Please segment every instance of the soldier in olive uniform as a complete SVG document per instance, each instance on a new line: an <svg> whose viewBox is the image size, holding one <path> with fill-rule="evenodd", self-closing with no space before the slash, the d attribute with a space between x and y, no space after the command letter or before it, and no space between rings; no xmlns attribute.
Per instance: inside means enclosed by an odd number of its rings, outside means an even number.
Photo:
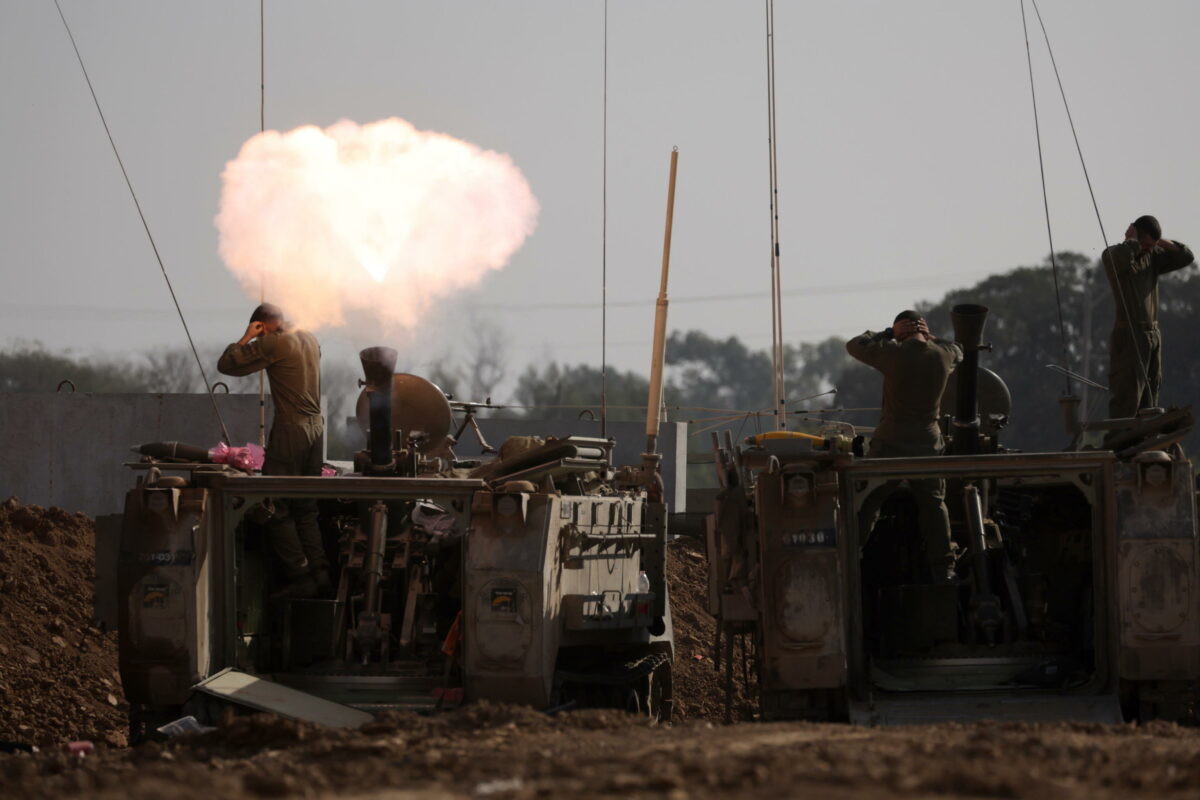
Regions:
<svg viewBox="0 0 1200 800"><path fill-rule="evenodd" d="M873 367L884 375L881 417L871 441L869 456L875 458L933 456L943 453L944 443L938 421L941 396L951 373L962 358L962 351L956 344L939 340L931 335L923 317L915 311L905 311L897 315L892 328L879 333L869 331L847 342L847 350L851 356ZM945 480L931 478L906 481L917 506L922 537L935 581L954 581L954 559L949 520L945 502ZM866 539L884 502L900 485L901 481L892 481L872 494L864 504L861 516L862 542Z"/></svg>
<svg viewBox="0 0 1200 800"><path fill-rule="evenodd" d="M1157 407L1161 381L1161 341L1157 323L1159 276L1186 267L1194 262L1193 253L1185 244L1162 238L1159 222L1153 216L1142 216L1129 226L1123 243L1106 248L1102 257L1105 273L1114 294L1115 320L1110 339L1110 389L1109 418L1132 418L1140 409Z"/></svg>
<svg viewBox="0 0 1200 800"><path fill-rule="evenodd" d="M265 302L253 311L249 325L240 340L228 346L218 362L218 370L226 375L242 376L266 369L275 411L265 455L263 475L317 476L321 475L324 431L320 405L320 347L312 333L291 327L277 306ZM290 582L276 597L311 597L330 591L329 565L322 542L315 500L274 500L274 513L267 523L268 538L283 564Z"/></svg>

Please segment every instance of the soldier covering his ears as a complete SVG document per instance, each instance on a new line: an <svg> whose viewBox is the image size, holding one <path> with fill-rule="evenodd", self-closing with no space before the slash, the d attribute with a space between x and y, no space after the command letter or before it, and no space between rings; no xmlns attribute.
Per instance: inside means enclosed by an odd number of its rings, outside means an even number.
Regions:
<svg viewBox="0 0 1200 800"><path fill-rule="evenodd" d="M873 367L884 375L881 417L871 441L868 457L879 458L941 455L945 445L938 422L941 397L951 372L964 356L958 345L940 340L931 334L924 318L915 311L907 310L897 315L892 327L878 333L868 331L848 341L846 347L851 356ZM945 480L931 478L906 481L917 506L922 537L933 575L937 582L954 581L954 559L948 514L945 504ZM901 485L902 481L890 481L867 498L861 513L861 541L865 541L884 502Z"/></svg>
<svg viewBox="0 0 1200 800"><path fill-rule="evenodd" d="M263 475L321 475L324 431L320 403L320 347L314 335L289 325L279 307L264 302L256 308L242 337L228 346L218 362L218 370L226 375L243 376L265 369L275 410L263 467ZM274 513L266 525L268 538L284 566L290 583L276 597L306 598L331 591L328 560L323 547L315 500L274 500Z"/></svg>
<svg viewBox="0 0 1200 800"><path fill-rule="evenodd" d="M1162 238L1160 225L1153 216L1138 217L1127 229L1124 242L1107 248L1101 257L1106 276L1114 295L1115 319L1109 345L1110 359L1109 381L1110 387L1109 418L1126 418L1135 416L1140 409L1157 407L1161 381L1161 340L1157 324L1159 276L1186 267L1194 262L1193 252L1185 244Z"/></svg>

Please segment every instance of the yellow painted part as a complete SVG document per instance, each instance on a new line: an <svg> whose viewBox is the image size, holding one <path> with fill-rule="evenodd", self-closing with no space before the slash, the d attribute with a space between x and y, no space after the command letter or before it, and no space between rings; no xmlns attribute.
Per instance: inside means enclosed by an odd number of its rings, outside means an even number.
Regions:
<svg viewBox="0 0 1200 800"><path fill-rule="evenodd" d="M751 440L755 445L767 440L782 439L806 439L815 443L822 444L826 444L826 437L797 431L773 431L752 436Z"/></svg>

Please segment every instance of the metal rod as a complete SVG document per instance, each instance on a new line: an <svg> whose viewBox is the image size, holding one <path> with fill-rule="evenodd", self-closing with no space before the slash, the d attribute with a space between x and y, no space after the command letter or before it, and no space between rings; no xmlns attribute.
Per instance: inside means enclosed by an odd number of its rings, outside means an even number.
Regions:
<svg viewBox="0 0 1200 800"><path fill-rule="evenodd" d="M771 253L770 257L772 318L772 405L775 411L777 428L781 430L787 427L786 391L785 382L785 363L782 320L778 172L776 114L774 11L774 0L766 0L766 25L768 126Z"/></svg>
<svg viewBox="0 0 1200 800"><path fill-rule="evenodd" d="M602 288L601 363L601 438L607 437L607 293L607 96L608 74L608 1L604 1L603 71L602 150Z"/></svg>
<svg viewBox="0 0 1200 800"><path fill-rule="evenodd" d="M386 542L387 516L387 507L383 502L377 502L371 507L367 549L364 567L365 581L364 616L377 614L380 607L380 596L379 587L382 580L383 564Z"/></svg>
<svg viewBox="0 0 1200 800"><path fill-rule="evenodd" d="M265 131L265 0L260 0L260 133ZM261 447L266 447L265 402L265 370L259 372L259 409L258 442ZM265 302L265 276L260 274L260 304Z"/></svg>

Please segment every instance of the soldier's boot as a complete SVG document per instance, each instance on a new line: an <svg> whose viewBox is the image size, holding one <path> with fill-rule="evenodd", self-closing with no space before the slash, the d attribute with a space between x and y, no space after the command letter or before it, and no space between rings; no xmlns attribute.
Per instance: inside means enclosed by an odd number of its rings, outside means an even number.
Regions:
<svg viewBox="0 0 1200 800"><path fill-rule="evenodd" d="M956 570L956 563L952 555L944 560L939 559L930 562L930 567L933 577L933 581L935 585L954 585L958 583L959 579Z"/></svg>

